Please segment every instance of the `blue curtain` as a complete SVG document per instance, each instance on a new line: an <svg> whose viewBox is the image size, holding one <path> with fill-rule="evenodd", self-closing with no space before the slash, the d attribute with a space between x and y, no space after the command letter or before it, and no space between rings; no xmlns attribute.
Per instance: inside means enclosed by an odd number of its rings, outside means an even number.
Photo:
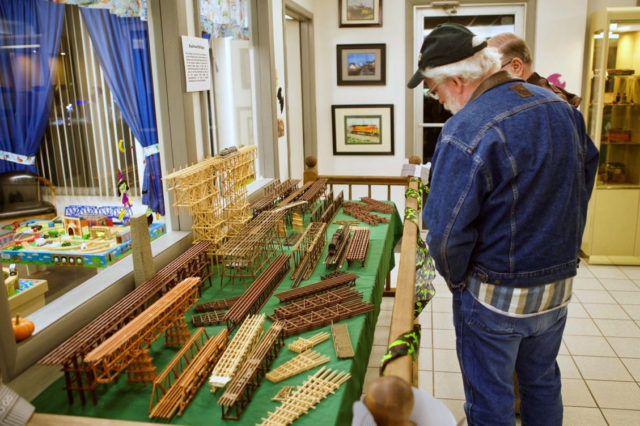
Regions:
<svg viewBox="0 0 640 426"><path fill-rule="evenodd" d="M35 156L41 143L50 112L53 90L52 79L59 48L65 6L42 0L1 0L0 6L0 172L13 171L28 171L36 173Z"/></svg>
<svg viewBox="0 0 640 426"><path fill-rule="evenodd" d="M159 153L149 48L149 42L147 22L135 18L120 17L110 14L108 10L100 9L81 8L81 12L107 83L114 96L124 118L134 135L144 148L145 154L145 163L142 202L153 211L165 215Z"/></svg>

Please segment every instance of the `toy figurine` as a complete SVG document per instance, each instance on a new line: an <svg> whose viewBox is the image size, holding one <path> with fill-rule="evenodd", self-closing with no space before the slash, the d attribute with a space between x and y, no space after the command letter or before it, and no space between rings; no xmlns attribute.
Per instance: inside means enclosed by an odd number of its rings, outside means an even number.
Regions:
<svg viewBox="0 0 640 426"><path fill-rule="evenodd" d="M118 179L117 188L118 196L120 196L122 201L123 207L118 216L121 221L123 220L126 210L131 211L132 206L129 198L127 192L130 188L127 182L124 178L121 171L118 169Z"/></svg>

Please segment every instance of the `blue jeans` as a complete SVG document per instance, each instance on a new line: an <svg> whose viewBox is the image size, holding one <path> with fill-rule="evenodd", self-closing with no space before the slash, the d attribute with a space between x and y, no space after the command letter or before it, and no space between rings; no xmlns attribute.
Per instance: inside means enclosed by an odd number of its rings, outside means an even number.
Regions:
<svg viewBox="0 0 640 426"><path fill-rule="evenodd" d="M485 307L467 291L457 289L453 295L453 311L457 352L463 378L466 399L465 408L468 425L515 425L513 377L513 372L517 372L521 401L521 418L523 426L534 425L561 426L563 413L560 372L556 359L561 343L567 312L566 306L544 314L526 318L514 318L499 314Z"/></svg>

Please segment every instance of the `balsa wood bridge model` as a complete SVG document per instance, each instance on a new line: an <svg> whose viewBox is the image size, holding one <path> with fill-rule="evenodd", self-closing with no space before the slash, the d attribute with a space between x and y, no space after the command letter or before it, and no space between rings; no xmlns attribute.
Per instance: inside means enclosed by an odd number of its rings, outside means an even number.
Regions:
<svg viewBox="0 0 640 426"><path fill-rule="evenodd" d="M277 383L288 378L296 375L320 365L329 362L329 357L312 350L308 350L300 354L266 374L266 378L273 383Z"/></svg>
<svg viewBox="0 0 640 426"><path fill-rule="evenodd" d="M307 350L312 348L322 342L328 340L330 336L329 333L324 332L320 332L309 338L300 337L288 346L289 350L297 353L301 353Z"/></svg>
<svg viewBox="0 0 640 426"><path fill-rule="evenodd" d="M85 355L95 348L128 323L159 297L189 276L200 276L203 281L210 278L208 253L210 246L209 241L203 241L194 245L140 286L134 289L108 309L57 347L37 363L44 365L60 365L64 374L68 401L70 405L74 402L73 391L77 391L83 406L86 402L84 391L90 392L93 403L97 403L95 392L97 382L92 370L84 361Z"/></svg>

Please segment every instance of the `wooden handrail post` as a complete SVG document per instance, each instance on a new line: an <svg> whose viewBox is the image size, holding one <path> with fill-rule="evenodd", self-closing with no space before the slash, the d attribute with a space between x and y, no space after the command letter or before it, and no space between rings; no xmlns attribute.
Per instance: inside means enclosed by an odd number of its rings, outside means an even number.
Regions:
<svg viewBox="0 0 640 426"><path fill-rule="evenodd" d="M318 179L317 161L316 157L312 156L305 157L305 163L307 167L304 171L303 176L303 183L311 182Z"/></svg>

